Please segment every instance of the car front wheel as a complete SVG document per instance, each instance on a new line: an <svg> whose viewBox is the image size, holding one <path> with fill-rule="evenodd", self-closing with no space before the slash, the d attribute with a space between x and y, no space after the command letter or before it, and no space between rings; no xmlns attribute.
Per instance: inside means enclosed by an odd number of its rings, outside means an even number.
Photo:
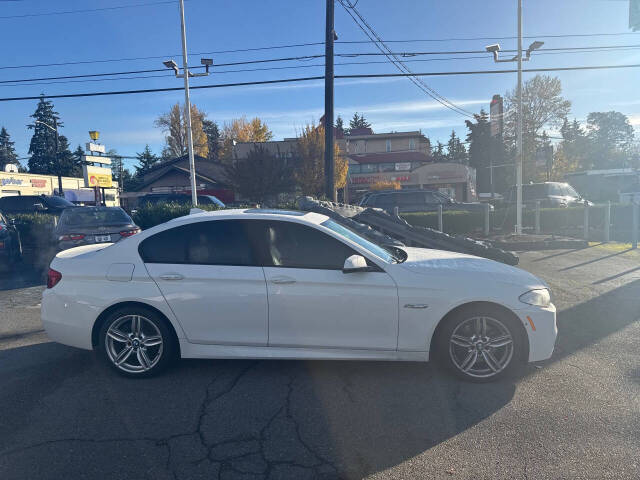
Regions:
<svg viewBox="0 0 640 480"><path fill-rule="evenodd" d="M489 309L477 311L464 310L447 321L440 333L438 340L438 354L440 362L460 378L478 383L492 381L511 373L521 364L524 350L524 346L514 319L501 312Z"/></svg>
<svg viewBox="0 0 640 480"><path fill-rule="evenodd" d="M122 375L133 377L142 377L154 375L168 367L176 357L176 346L174 338L164 319L151 310L141 309L123 309L112 312L102 326L99 338L99 354L106 363Z"/></svg>

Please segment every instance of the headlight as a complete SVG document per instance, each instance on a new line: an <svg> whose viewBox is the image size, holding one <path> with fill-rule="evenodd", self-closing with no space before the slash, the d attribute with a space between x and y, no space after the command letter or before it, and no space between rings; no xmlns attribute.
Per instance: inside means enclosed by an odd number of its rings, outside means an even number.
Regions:
<svg viewBox="0 0 640 480"><path fill-rule="evenodd" d="M527 304L542 307L548 307L551 302L551 298L550 293L548 289L535 289L522 294L519 298L520 301Z"/></svg>

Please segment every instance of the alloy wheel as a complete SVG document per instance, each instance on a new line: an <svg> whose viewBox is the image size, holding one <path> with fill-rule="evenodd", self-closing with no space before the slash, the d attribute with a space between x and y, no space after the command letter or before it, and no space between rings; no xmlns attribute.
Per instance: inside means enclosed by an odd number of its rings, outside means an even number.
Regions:
<svg viewBox="0 0 640 480"><path fill-rule="evenodd" d="M109 359L116 368L128 373L142 373L150 370L157 365L163 355L163 337L157 326L149 319L141 315L124 315L113 321L106 332L105 339L105 348Z"/></svg>
<svg viewBox="0 0 640 480"><path fill-rule="evenodd" d="M452 333L449 340L449 355L456 368L466 375L477 378L488 378L496 375L506 369L513 357L514 349L514 342L510 331L500 320L487 316L478 316L466 319L457 326Z"/></svg>

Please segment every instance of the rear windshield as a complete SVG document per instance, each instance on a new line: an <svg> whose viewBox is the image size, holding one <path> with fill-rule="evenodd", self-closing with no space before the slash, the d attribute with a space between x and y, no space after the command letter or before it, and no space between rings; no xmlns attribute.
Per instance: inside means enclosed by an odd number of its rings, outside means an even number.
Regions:
<svg viewBox="0 0 640 480"><path fill-rule="evenodd" d="M46 197L46 201L50 207L51 206L57 208L73 207L74 205L73 203L61 197L52 196L50 197Z"/></svg>
<svg viewBox="0 0 640 480"><path fill-rule="evenodd" d="M106 225L120 225L133 223L130 217L119 207L81 207L63 211L60 219L60 223L67 226L83 226Z"/></svg>

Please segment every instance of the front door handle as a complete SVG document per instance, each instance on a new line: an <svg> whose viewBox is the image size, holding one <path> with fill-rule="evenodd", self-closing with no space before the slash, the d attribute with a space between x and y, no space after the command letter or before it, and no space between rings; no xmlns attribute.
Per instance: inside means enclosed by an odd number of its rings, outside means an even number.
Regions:
<svg viewBox="0 0 640 480"><path fill-rule="evenodd" d="M175 273L172 273L168 274L163 274L159 277L163 280L171 281L180 280L184 279L184 276L180 274Z"/></svg>
<svg viewBox="0 0 640 480"><path fill-rule="evenodd" d="M292 284L297 282L294 278L283 276L279 277L275 277L271 279L271 282L275 284Z"/></svg>

